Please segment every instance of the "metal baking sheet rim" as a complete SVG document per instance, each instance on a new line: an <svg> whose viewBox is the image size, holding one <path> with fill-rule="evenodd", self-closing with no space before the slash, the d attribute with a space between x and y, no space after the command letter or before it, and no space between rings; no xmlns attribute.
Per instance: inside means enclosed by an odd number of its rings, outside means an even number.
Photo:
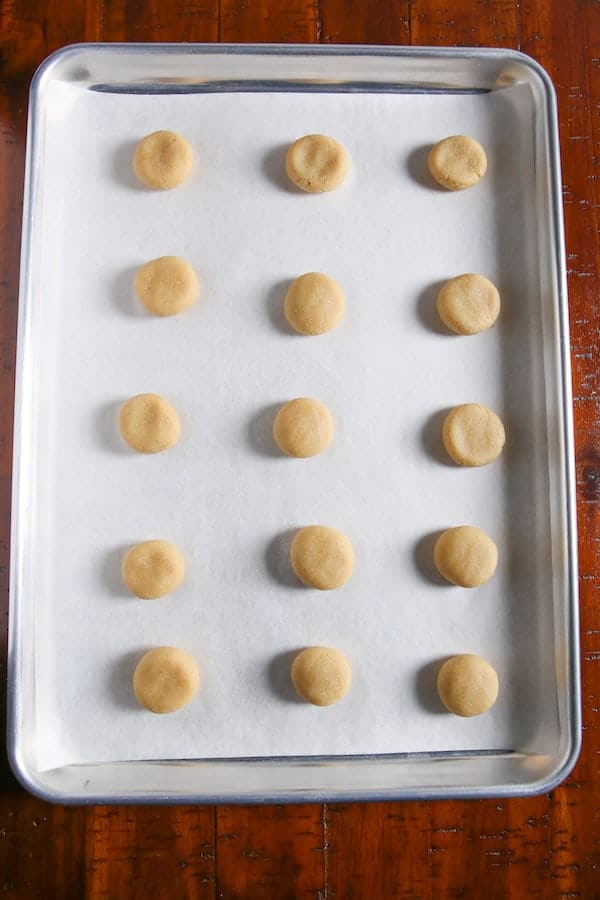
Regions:
<svg viewBox="0 0 600 900"><path fill-rule="evenodd" d="M13 461L8 664L7 669L7 752L12 771L25 789L47 801L61 803L230 803L303 802L527 796L551 790L567 777L577 761L581 744L581 729L575 485L570 358L560 163L555 89L546 71L533 58L514 50L373 46L145 44L75 44L56 51L42 63L32 79L29 104L19 298ZM327 58L392 58L397 61L430 60L512 63L524 68L542 94L549 158L549 184L558 330L558 386L561 402L560 491L566 539L566 612L568 658L566 668L567 739L562 754L554 758L532 757L543 762L541 770L527 778L527 754L507 752L408 754L367 757L288 757L284 759L168 760L69 766L39 773L26 757L23 742L23 701L25 665L21 639L20 572L26 564L21 510L22 485L27 476L26 447L22 437L21 420L26 399L24 358L31 317L29 267L35 191L35 164L38 150L39 96L44 81L64 59L86 52L140 55L231 55L236 57ZM467 783L454 777L466 763L471 776L483 774L490 764L502 760L523 761L521 777L494 783ZM200 768L217 765L241 780L233 792L225 787L218 791L194 790L194 774ZM403 775L414 770L415 777L383 785L380 778L361 784L360 773L382 772L390 766L399 766ZM325 781L310 785L310 779L295 789L279 777L279 773L325 772ZM434 768L452 770L453 777L435 784L417 776ZM336 784L340 767L352 771L353 786ZM93 783L101 769L108 777L105 788L97 789ZM158 773L170 774L172 785L158 786ZM417 81L418 90L440 90L440 86ZM252 785L253 775L262 776L262 768L269 771L261 784ZM154 783L143 780L153 775Z"/></svg>

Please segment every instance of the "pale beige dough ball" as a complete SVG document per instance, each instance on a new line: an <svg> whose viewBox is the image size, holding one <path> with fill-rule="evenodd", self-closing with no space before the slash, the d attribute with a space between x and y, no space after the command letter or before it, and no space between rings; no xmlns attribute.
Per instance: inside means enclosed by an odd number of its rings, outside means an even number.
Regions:
<svg viewBox="0 0 600 900"><path fill-rule="evenodd" d="M437 297L437 309L442 322L451 330L460 335L471 335L479 333L491 327L497 320L500 310L500 295L494 284L482 275L474 274L463 274L451 279L444 284Z"/></svg>
<svg viewBox="0 0 600 900"><path fill-rule="evenodd" d="M297 398L283 405L278 412L275 418L273 428L273 437L280 449L289 456L300 458L312 457L324 451L332 441L334 433L334 426L332 417L327 407L317 400L309 398Z"/></svg>
<svg viewBox="0 0 600 900"><path fill-rule="evenodd" d="M431 175L441 186L453 191L466 189L476 184L486 172L487 166L487 159L483 147L473 138L463 135L447 137L434 145L428 154L428 167Z"/></svg>
<svg viewBox="0 0 600 900"><path fill-rule="evenodd" d="M141 453L157 453L169 448L176 444L180 436L181 429L178 414L166 399L156 394L141 394L131 398L122 405L119 414L119 426L122 437L131 448Z"/></svg>
<svg viewBox="0 0 600 900"><path fill-rule="evenodd" d="M158 189L167 190L178 186L185 181L190 173L193 163L193 151L188 141L176 132L165 130L159 130L148 135L139 142L136 148L133 161L134 171L139 180L147 186Z"/></svg>
<svg viewBox="0 0 600 900"><path fill-rule="evenodd" d="M199 671L195 659L188 653L176 647L157 647L145 653L135 669L133 677L133 688L136 698L141 705L152 712L161 714L174 712L188 704L196 694L200 681Z"/></svg>
<svg viewBox="0 0 600 900"><path fill-rule="evenodd" d="M482 404L469 403L458 406L451 410L444 421L442 435L444 445L451 458L459 464L474 467L489 464L500 455L506 440L505 429L499 417L491 410Z"/></svg>
<svg viewBox="0 0 600 900"><path fill-rule="evenodd" d="M143 306L148 312L161 317L171 316L181 312L191 306L197 298L199 287L197 276L189 263L177 256L165 256L150 261L140 267L136 272L134 284L135 293Z"/></svg>
<svg viewBox="0 0 600 900"><path fill-rule="evenodd" d="M490 709L497 700L499 689L498 676L493 667L483 658L474 654L461 654L446 660L439 670L437 677L437 689L441 700L449 711L461 717L470 717L479 715Z"/></svg>
<svg viewBox="0 0 600 900"><path fill-rule="evenodd" d="M343 318L345 307L345 295L338 283L332 278L322 273L311 272L301 275L290 285L284 300L284 313L289 324L298 332L305 335L318 335L328 332L337 326Z"/></svg>
<svg viewBox="0 0 600 900"><path fill-rule="evenodd" d="M141 599L154 599L162 597L176 589L183 580L185 572L184 558L178 548L168 540L150 540L135 545L126 552L122 562L122 576L124 582L131 592Z"/></svg>
<svg viewBox="0 0 600 900"><path fill-rule="evenodd" d="M320 134L311 134L296 140L289 148L286 157L286 172L291 181L302 190L312 193L331 191L340 186L347 177L349 169L349 160L345 148L334 138Z"/></svg>
<svg viewBox="0 0 600 900"><path fill-rule="evenodd" d="M332 590L340 587L348 581L352 574L354 563L354 551L349 539L340 531L329 527L313 525L302 528L294 537L290 550L291 565L298 578L306 585L323 590Z"/></svg>
<svg viewBox="0 0 600 900"><path fill-rule="evenodd" d="M301 697L311 703L318 706L328 706L337 702L348 692L351 682L351 668L345 657L337 650L327 647L316 646L304 649L294 659L291 669L291 678L296 690Z"/></svg>
<svg viewBox="0 0 600 900"><path fill-rule="evenodd" d="M446 530L438 539L434 548L434 562L439 572L447 581L463 587L472 588L483 584L491 578L495 571L498 559L498 551L495 543L484 531L472 526L459 526Z"/></svg>

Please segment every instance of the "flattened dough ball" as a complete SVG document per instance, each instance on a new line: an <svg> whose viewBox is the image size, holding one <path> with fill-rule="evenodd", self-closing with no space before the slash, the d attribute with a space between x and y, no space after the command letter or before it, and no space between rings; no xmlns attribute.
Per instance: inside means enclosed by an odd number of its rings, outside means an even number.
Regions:
<svg viewBox="0 0 600 900"><path fill-rule="evenodd" d="M159 647L146 652L137 665L133 677L133 688L136 698L141 705L152 712L161 714L174 712L188 704L197 692L200 681L199 671L195 660L189 653L174 647Z"/></svg>
<svg viewBox="0 0 600 900"><path fill-rule="evenodd" d="M300 529L293 539L290 550L290 561L295 574L304 584L322 590L332 590L340 587L348 581L352 574L354 563L354 551L349 539L340 531L329 527L313 525Z"/></svg>
<svg viewBox="0 0 600 900"><path fill-rule="evenodd" d="M159 130L148 135L139 142L136 148L133 161L134 171L139 180L147 186L156 189L167 190L178 186L185 181L191 170L193 162L193 151L188 141L176 132L165 130Z"/></svg>
<svg viewBox="0 0 600 900"><path fill-rule="evenodd" d="M505 429L499 417L491 410L482 404L468 403L456 407L450 411L444 422L442 436L444 445L450 457L458 464L475 467L489 464L500 455L506 440Z"/></svg>
<svg viewBox="0 0 600 900"><path fill-rule="evenodd" d="M124 583L134 595L142 599L154 599L162 597L176 589L183 580L185 572L184 558L178 548L168 540L150 540L138 544L130 548L124 556L121 570Z"/></svg>
<svg viewBox="0 0 600 900"><path fill-rule="evenodd" d="M483 584L491 578L495 571L498 559L498 551L495 543L484 531L472 526L459 526L446 530L438 539L434 548L434 560L436 567L443 578L456 585L468 588L472 588Z"/></svg>
<svg viewBox="0 0 600 900"><path fill-rule="evenodd" d="M286 172L291 181L303 191L313 193L332 191L341 185L348 175L349 161L345 148L334 138L320 134L311 134L296 140L289 148L286 157Z"/></svg>
<svg viewBox="0 0 600 900"><path fill-rule="evenodd" d="M452 331L461 335L471 335L479 333L489 328L495 323L500 311L500 295L494 284L482 275L474 274L462 274L445 282L437 297L437 309L442 322Z"/></svg>
<svg viewBox="0 0 600 900"><path fill-rule="evenodd" d="M297 398L283 405L279 410L275 418L273 428L273 437L280 449L289 456L300 458L305 458L317 455L324 451L332 441L334 433L334 423L329 411L319 400L308 398Z"/></svg>
<svg viewBox="0 0 600 900"><path fill-rule="evenodd" d="M321 706L329 706L339 701L348 692L351 682L351 668L347 660L339 651L326 647L317 646L303 649L294 659L291 669L291 679L296 690L301 697L314 705Z"/></svg>
<svg viewBox="0 0 600 900"><path fill-rule="evenodd" d="M175 315L190 307L197 298L199 287L197 276L189 263L177 256L165 256L150 261L140 267L136 272L134 286L136 295L146 310L154 315L163 317Z"/></svg>
<svg viewBox="0 0 600 900"><path fill-rule="evenodd" d="M131 448L141 453L157 453L169 448L176 444L180 436L181 427L178 415L176 411L167 400L159 395L150 393L137 395L131 398L122 405L119 414L119 429L124 440Z"/></svg>
<svg viewBox="0 0 600 900"><path fill-rule="evenodd" d="M440 185L452 191L464 190L476 184L486 172L487 166L487 159L483 147L473 138L463 135L456 135L444 139L433 146L428 155L428 166L430 174Z"/></svg>
<svg viewBox="0 0 600 900"><path fill-rule="evenodd" d="M489 710L497 700L499 689L498 677L494 668L483 658L474 654L461 654L446 660L441 667L437 676L437 689L441 700L449 711L459 716L466 717L477 716Z"/></svg>
<svg viewBox="0 0 600 900"><path fill-rule="evenodd" d="M328 332L337 326L343 317L345 309L345 295L338 283L330 277L322 273L311 272L301 275L290 285L284 300L284 313L289 324L298 332L305 335L318 335Z"/></svg>

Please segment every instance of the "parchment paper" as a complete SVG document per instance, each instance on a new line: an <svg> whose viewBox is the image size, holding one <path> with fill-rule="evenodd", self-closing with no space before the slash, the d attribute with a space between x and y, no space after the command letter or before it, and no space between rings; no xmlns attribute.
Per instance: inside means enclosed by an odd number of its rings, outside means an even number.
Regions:
<svg viewBox="0 0 600 900"><path fill-rule="evenodd" d="M529 334L536 325L528 263L533 167L530 94L525 86L479 95L255 94L244 93L173 96L112 95L54 84L48 104L40 240L40 297L47 323L47 349L40 361L38 557L40 580L36 670L40 769L80 762L138 759L348 754L512 748L526 740L536 718L530 700L540 690L534 567L514 565L533 525L527 490L532 455ZM138 708L131 693L132 668L145 650L166 643L194 653L204 674L201 692L186 710L158 717ZM339 592L321 592L301 587L290 574L285 551L294 528L313 523L331 524L349 534L356 551L355 575ZM509 437L507 452L494 466L467 470L448 464L440 446L441 413L456 403L482 401L503 416ZM442 585L431 573L432 534L457 523L481 526L499 543L500 563L492 582L474 591ZM498 668L502 692L493 712L465 721L442 712L433 687L436 664L454 652L479 652ZM474 338L443 334L433 307L440 281L468 271L481 272L499 284L504 306L499 326ZM160 320L141 312L132 293L133 272L144 261L165 254L181 255L194 266L202 282L201 302L182 316ZM347 293L347 315L338 330L314 339L288 333L281 310L289 280L306 271L324 271L338 280ZM284 150L294 138L315 131L341 139L353 161L350 179L340 191L318 196L302 194L287 184L283 169ZM127 595L119 576L121 555L134 542L158 537L173 540L187 557L186 583L169 598L144 603ZM140 456L123 447L116 428L117 406L128 397L147 390L165 395L181 413L184 434L178 447L154 457ZM272 445L270 430L276 405L297 396L316 396L331 409L336 425L335 442L324 455L306 461L283 458ZM338 706L322 710L296 700L287 677L293 652L312 643L334 646L346 654L353 668L352 691ZM177 129L190 140L198 156L192 178L175 192L152 192L137 185L130 169L133 150L141 136L158 128ZM489 173L474 190L451 194L434 187L425 171L427 146L456 132L480 139L488 152Z"/></svg>

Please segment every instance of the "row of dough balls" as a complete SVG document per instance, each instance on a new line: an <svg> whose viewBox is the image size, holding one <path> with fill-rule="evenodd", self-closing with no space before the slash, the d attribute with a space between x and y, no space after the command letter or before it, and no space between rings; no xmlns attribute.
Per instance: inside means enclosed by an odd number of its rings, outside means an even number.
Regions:
<svg viewBox="0 0 600 900"><path fill-rule="evenodd" d="M335 190L346 180L350 166L349 156L342 144L332 137L321 134L310 134L297 139L288 149L285 162L286 173L293 184L307 193L320 193ZM133 160L133 169L138 179L146 186L162 190L172 189L182 184L190 174L193 164L194 154L190 143L178 133L167 130L159 130L144 137L137 145ZM430 149L427 162L429 171L438 184L451 191L461 190L474 186L487 171L487 159L483 147L473 138L463 135L454 135L441 140Z"/></svg>
<svg viewBox="0 0 600 900"><path fill-rule="evenodd" d="M195 658L182 649L165 646L155 648L145 653L136 666L133 676L133 690L138 703L149 711L159 714L171 713L186 706L195 696L200 686L200 673ZM460 654L447 659L438 670L436 681L438 695L448 711L462 717L472 717L484 713L495 704L499 691L497 672L486 660L476 654ZM291 665L290 674L291 681L299 696L311 704L321 707L330 706L341 700L349 692L352 677L351 666L343 654L334 648L322 646L314 646L303 649L296 655Z"/></svg>
<svg viewBox="0 0 600 900"><path fill-rule="evenodd" d="M506 439L504 426L495 412L480 403L467 403L455 407L447 414L442 427L442 442L450 458L458 464L475 468L493 462L501 453ZM158 394L148 393L133 396L120 407L118 418L120 434L129 447L140 453L151 454L167 450L177 443L182 432L178 413L168 400ZM282 405L274 417L272 433L274 441L284 454L297 458L309 458L324 452L334 439L334 420L328 408L316 398L296 398Z"/></svg>
<svg viewBox="0 0 600 900"><path fill-rule="evenodd" d="M320 525L310 525L297 530L290 547L290 565L299 580L307 586L324 591L334 590L343 586L352 576L355 559L352 543L344 533L332 527ZM462 525L447 529L437 539L433 553L433 561L439 573L448 582L461 587L472 588L482 585L491 579L497 567L498 553L495 542L482 530L474 526ZM168 540L156 539L139 543L131 547L123 557L121 570L124 583L132 594L143 600L159 599L174 591L183 581L185 574L185 563L181 551Z"/></svg>
<svg viewBox="0 0 600 900"><path fill-rule="evenodd" d="M286 292L283 305L285 317L292 328L302 335L321 335L334 329L342 320L346 303L344 292L336 281L325 273L310 272L297 277ZM473 273L466 273L448 280L440 290L437 299L437 308L441 320L449 330L462 335L473 335L488 329L495 323L500 311L500 295L494 284L484 276ZM200 289L198 277L190 264L178 256L164 256L147 262L137 270L134 282L134 290L142 306L153 315L164 317L176 315L187 309L196 301Z"/></svg>
<svg viewBox="0 0 600 900"><path fill-rule="evenodd" d="M142 306L153 315L167 317L181 313L195 302L199 294L199 280L192 266L185 260L176 256L164 256L147 262L137 270L134 282L134 290ZM297 332L306 335L318 335L328 332L338 325L345 313L345 293L334 279L322 273L305 273L294 280L285 294L283 306L287 321Z"/></svg>

